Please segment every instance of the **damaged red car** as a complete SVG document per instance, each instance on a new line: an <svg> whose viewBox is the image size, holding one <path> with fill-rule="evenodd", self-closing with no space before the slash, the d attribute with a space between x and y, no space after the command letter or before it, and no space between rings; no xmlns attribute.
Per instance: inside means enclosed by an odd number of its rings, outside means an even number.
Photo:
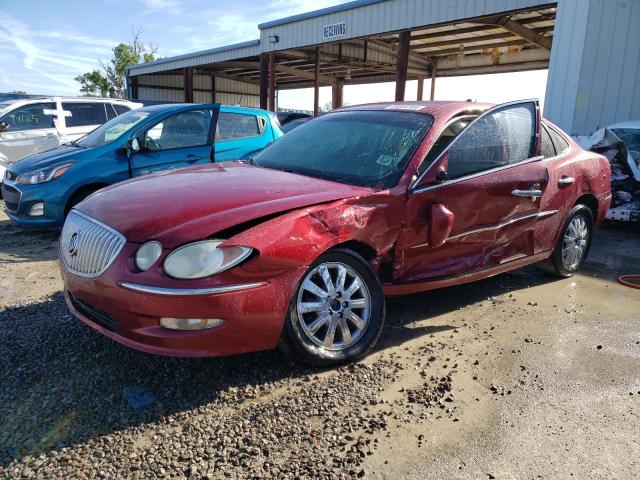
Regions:
<svg viewBox="0 0 640 480"><path fill-rule="evenodd" d="M293 130L249 161L227 162L163 173L129 181L98 191L70 212L61 235L60 252L67 304L74 315L103 334L127 346L154 354L185 357L218 356L280 347L301 362L328 366L365 355L375 344L383 328L386 295L400 295L468 282L538 262L562 277L576 273L587 256L594 228L610 207L610 167L605 157L583 150L558 128L541 118L537 101L523 101L494 106L463 102L410 102L368 105L342 109L313 120Z"/></svg>

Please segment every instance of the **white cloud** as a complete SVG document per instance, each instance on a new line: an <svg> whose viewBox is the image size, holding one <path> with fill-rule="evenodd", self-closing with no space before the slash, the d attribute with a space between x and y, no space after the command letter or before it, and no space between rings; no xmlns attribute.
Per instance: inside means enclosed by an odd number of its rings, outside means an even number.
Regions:
<svg viewBox="0 0 640 480"><path fill-rule="evenodd" d="M177 15L181 14L182 10L179 3L175 0L141 0L147 9L144 13L149 14L155 13Z"/></svg>
<svg viewBox="0 0 640 480"><path fill-rule="evenodd" d="M78 93L78 84L74 81L74 77L99 66L97 58L109 58L110 48L114 45L113 41L78 34L74 32L40 31L31 30L26 23L5 12L0 12L0 51L12 52L9 61L0 62L0 90L15 89L26 90L32 93L53 93L74 94Z"/></svg>

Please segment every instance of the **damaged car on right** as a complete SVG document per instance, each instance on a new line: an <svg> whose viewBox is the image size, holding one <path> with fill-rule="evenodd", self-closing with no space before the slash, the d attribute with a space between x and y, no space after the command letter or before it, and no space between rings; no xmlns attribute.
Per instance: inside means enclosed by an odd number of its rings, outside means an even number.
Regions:
<svg viewBox="0 0 640 480"><path fill-rule="evenodd" d="M563 278L576 273L587 257L595 226L604 218L610 202L610 168L606 157L582 149L555 126L541 118L538 102L525 100L494 106L463 102L408 102L366 105L338 110L304 123L247 161L225 162L151 175L106 188L79 203L68 215L60 240L61 267L68 307L75 316L99 332L131 348L160 355L186 357L230 355L279 347L298 361L313 365L335 365L361 357L372 349L381 334L385 316L385 295L402 295L473 281L537 262Z"/></svg>

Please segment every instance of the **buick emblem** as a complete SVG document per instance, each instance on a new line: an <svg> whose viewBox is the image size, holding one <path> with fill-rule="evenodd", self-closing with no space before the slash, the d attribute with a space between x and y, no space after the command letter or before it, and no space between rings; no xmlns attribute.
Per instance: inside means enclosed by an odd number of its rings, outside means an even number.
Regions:
<svg viewBox="0 0 640 480"><path fill-rule="evenodd" d="M78 246L80 239L80 232L74 232L70 238L67 244L67 248L68 254L72 257L77 255L78 253Z"/></svg>

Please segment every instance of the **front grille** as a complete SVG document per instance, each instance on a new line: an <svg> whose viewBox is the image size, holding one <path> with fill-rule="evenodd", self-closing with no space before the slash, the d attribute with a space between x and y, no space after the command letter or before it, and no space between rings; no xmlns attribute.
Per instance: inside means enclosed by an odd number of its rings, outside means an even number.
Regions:
<svg viewBox="0 0 640 480"><path fill-rule="evenodd" d="M89 304L77 298L69 291L69 297L74 307L81 313L90 320L95 323L114 332L117 331L117 324L115 319L105 312L92 306Z"/></svg>
<svg viewBox="0 0 640 480"><path fill-rule="evenodd" d="M77 275L90 278L95 278L102 274L111 264L124 246L126 240L120 233L109 227L76 210L72 210L69 214L63 227L60 239L61 258L66 268Z"/></svg>
<svg viewBox="0 0 640 480"><path fill-rule="evenodd" d="M2 183L2 195L7 209L13 211L17 211L20 203L21 193L20 191L12 186Z"/></svg>

